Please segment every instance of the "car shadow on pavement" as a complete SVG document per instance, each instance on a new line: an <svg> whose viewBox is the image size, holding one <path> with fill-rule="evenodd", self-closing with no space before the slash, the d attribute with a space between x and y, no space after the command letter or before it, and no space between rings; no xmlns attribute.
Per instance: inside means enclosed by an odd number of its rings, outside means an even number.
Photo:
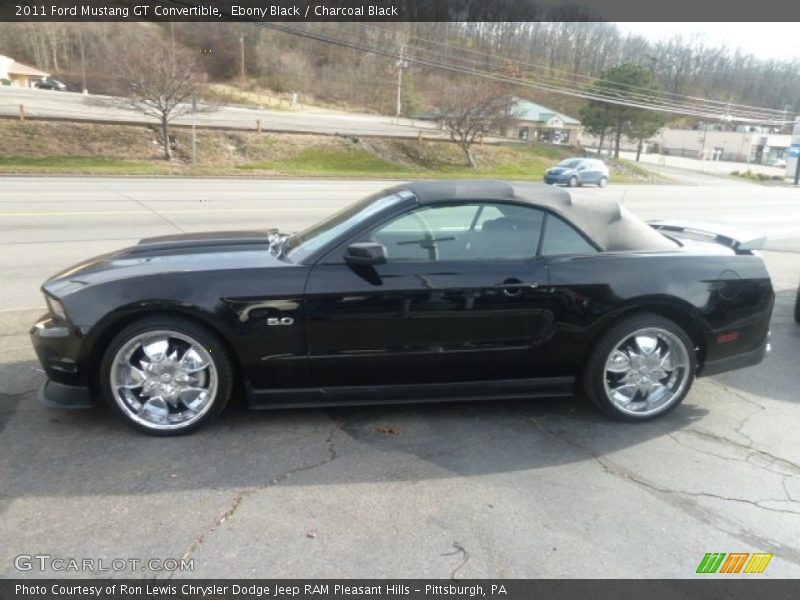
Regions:
<svg viewBox="0 0 800 600"><path fill-rule="evenodd" d="M0 393L0 514L7 500L23 496L133 495L197 489L235 489L274 485L318 485L418 480L458 476L473 476L544 468L588 460L677 431L704 417L707 411L688 404L653 422L632 424L611 421L581 399L539 399L527 401L488 401L468 403L258 411L247 410L240 401L231 404L217 421L189 436L158 438L132 431L104 407L75 411L50 410L40 405L32 386L17 394ZM41 385L43 375L30 376L33 360L4 366L6 374L24 376Z"/></svg>

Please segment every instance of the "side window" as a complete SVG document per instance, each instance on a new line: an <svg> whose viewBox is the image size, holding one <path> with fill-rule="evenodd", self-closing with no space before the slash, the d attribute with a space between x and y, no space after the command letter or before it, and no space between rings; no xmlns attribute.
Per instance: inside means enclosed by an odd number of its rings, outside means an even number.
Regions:
<svg viewBox="0 0 800 600"><path fill-rule="evenodd" d="M546 220L544 236L542 247L542 255L585 254L593 254L598 251L574 228L562 219L554 215L550 214Z"/></svg>
<svg viewBox="0 0 800 600"><path fill-rule="evenodd" d="M474 203L470 204L424 207L405 214L377 228L360 241L377 241L386 247L389 261L408 260L423 261L505 259L522 259L536 256L544 214L537 209L506 204Z"/></svg>

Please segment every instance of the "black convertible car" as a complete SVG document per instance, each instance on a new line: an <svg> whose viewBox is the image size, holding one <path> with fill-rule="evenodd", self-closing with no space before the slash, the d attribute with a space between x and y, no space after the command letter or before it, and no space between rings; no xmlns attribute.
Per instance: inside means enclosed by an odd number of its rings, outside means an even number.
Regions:
<svg viewBox="0 0 800 600"><path fill-rule="evenodd" d="M379 192L301 232L288 235L273 230L178 235L141 240L136 246L89 260L50 279L42 286L50 310L30 331L35 348L49 379L40 394L47 405L89 407L94 397L103 397L130 425L152 434L177 434L196 429L220 413L234 390L240 387L250 406L260 408L563 396L575 393L578 385L605 412L622 420L643 421L671 411L686 395L695 377L756 364L768 349L768 328L775 295L762 259L753 252L764 240L748 231L698 223L642 222L614 201L573 199L568 192L541 184L517 185L487 181L410 183Z"/></svg>

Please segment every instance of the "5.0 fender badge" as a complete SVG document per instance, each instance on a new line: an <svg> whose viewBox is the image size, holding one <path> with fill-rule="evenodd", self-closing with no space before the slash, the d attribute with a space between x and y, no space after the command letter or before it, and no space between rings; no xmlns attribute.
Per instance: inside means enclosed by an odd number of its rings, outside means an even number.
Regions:
<svg viewBox="0 0 800 600"><path fill-rule="evenodd" d="M281 325L288 326L294 324L294 319L290 317L284 317L280 318L276 317L271 317L267 319L267 326L276 326Z"/></svg>

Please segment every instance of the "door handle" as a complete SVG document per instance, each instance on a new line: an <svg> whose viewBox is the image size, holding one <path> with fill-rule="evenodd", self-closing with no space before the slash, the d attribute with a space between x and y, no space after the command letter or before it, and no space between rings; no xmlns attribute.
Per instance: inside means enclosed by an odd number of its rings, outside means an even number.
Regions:
<svg viewBox="0 0 800 600"><path fill-rule="evenodd" d="M496 288L500 288L502 290L503 294L509 297L514 297L520 295L524 289L536 289L538 286L538 282L524 282L514 278L510 278L503 282L495 285Z"/></svg>
<svg viewBox="0 0 800 600"><path fill-rule="evenodd" d="M506 289L513 289L517 290L528 289L533 289L538 288L538 282L519 282L517 283L504 283L496 284L495 288L496 287Z"/></svg>

